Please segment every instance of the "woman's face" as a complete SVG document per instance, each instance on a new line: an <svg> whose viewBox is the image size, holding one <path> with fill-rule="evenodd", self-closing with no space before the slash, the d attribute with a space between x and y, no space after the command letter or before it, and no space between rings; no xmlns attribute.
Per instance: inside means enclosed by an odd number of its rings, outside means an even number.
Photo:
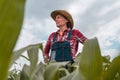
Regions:
<svg viewBox="0 0 120 80"><path fill-rule="evenodd" d="M61 15L57 15L55 19L55 20L57 27L67 26L66 25L66 24L68 21Z"/></svg>

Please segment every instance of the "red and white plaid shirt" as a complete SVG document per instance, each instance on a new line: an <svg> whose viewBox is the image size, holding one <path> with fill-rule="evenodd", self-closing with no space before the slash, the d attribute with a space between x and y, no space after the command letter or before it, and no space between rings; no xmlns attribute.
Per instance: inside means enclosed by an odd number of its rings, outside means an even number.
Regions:
<svg viewBox="0 0 120 80"><path fill-rule="evenodd" d="M56 38L55 42L60 41L69 41L70 42L71 50L71 54L74 60L76 54L78 50L78 44L79 42L83 44L86 40L87 39L80 31L76 29L72 29L72 31L71 36L69 40L67 39L68 37L68 33L70 30L70 28L67 28L63 33L61 37L59 33L60 30L59 30L56 32L54 32L51 34L50 35L44 49L44 56L48 58L49 60L49 52L52 46L54 36L56 33Z"/></svg>

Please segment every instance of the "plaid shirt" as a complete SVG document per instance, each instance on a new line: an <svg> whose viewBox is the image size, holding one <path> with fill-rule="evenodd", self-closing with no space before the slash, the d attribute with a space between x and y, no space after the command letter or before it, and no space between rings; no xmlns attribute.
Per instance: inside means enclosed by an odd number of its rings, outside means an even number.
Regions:
<svg viewBox="0 0 120 80"><path fill-rule="evenodd" d="M75 56L78 50L78 44L79 42L83 44L86 40L87 39L80 31L76 29L72 29L72 31L71 36L69 40L67 39L69 30L71 29L69 28L67 29L63 32L62 36L60 36L59 31L61 30L59 30L56 32L54 32L51 34L50 35L44 49L44 56L48 58L49 60L49 52L52 46L54 36L56 33L56 38L55 42L60 41L69 41L70 42L71 50L71 54L74 60L75 58Z"/></svg>

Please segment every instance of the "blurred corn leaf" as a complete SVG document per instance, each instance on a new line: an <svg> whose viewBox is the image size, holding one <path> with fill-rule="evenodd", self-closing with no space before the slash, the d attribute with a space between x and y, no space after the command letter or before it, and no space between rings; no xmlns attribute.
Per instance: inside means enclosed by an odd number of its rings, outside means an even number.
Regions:
<svg viewBox="0 0 120 80"><path fill-rule="evenodd" d="M25 64L23 67L23 68L20 75L20 80L29 80L29 75L30 69L29 71L30 67L29 66Z"/></svg>
<svg viewBox="0 0 120 80"><path fill-rule="evenodd" d="M11 62L11 64L10 68L14 62L18 59L19 59L20 56L24 57L22 56L22 52L23 54L26 50L27 51L34 47L36 49L37 48L38 50L40 45L41 46L44 44L41 43L37 44L29 45L25 47L20 49L13 52L13 54ZM39 55L36 53L35 51L36 55ZM26 59L28 60L27 57ZM41 48L40 47L40 49L41 49Z"/></svg>
<svg viewBox="0 0 120 80"><path fill-rule="evenodd" d="M66 76L61 78L60 80L86 80L85 76L83 76L79 70L79 68L77 68L77 69L68 75L66 75ZM73 64L73 66L74 66L74 65Z"/></svg>
<svg viewBox="0 0 120 80"><path fill-rule="evenodd" d="M103 56L102 59L103 62L106 63L111 63L110 60L110 56L108 54L107 56Z"/></svg>
<svg viewBox="0 0 120 80"><path fill-rule="evenodd" d="M22 71L21 70L20 80L37 80L41 79L42 80L43 78L43 72L45 67L42 67L45 65L41 63L39 65L38 62L39 62L38 59L39 49L42 50L42 47L39 47L44 45L41 43L38 44L35 44L29 45L19 50L15 51L14 51L13 55L14 54L12 57L11 65L18 59L20 58L18 57L22 57L21 56L26 59L30 62L30 65L25 65L27 64L24 65ZM25 51L27 51L28 57L28 58L21 54L25 52Z"/></svg>
<svg viewBox="0 0 120 80"><path fill-rule="evenodd" d="M80 61L81 53L79 52L74 61L78 64L80 63Z"/></svg>
<svg viewBox="0 0 120 80"><path fill-rule="evenodd" d="M33 65L26 65L26 63L23 67L22 72L21 70L20 80L44 80L44 76L45 66L44 64L40 62L36 67L35 67L33 72L35 73L32 74L32 78L30 74L31 70L30 72L31 69L29 68Z"/></svg>
<svg viewBox="0 0 120 80"><path fill-rule="evenodd" d="M43 46L42 42L40 46L39 44L39 47L43 54Z"/></svg>
<svg viewBox="0 0 120 80"><path fill-rule="evenodd" d="M76 62L80 63L77 65L80 67L69 75L66 75L68 76L62 78L61 80L101 80L102 72L102 57L100 51L100 50L97 39L95 38L91 39L88 39L84 45L83 50L82 52L78 54L75 60L75 62Z"/></svg>
<svg viewBox="0 0 120 80"><path fill-rule="evenodd" d="M60 76L60 72L59 69L67 64L69 62L53 62L55 63L51 63L46 66L44 74L44 79L47 80L59 80Z"/></svg>
<svg viewBox="0 0 120 80"><path fill-rule="evenodd" d="M110 68L109 66L106 72L105 71L103 78L104 76L104 80L120 80L120 56L117 56L116 59L115 57L111 63ZM114 79L116 78L114 77L119 77L119 79ZM117 75L118 75L119 76L117 76Z"/></svg>
<svg viewBox="0 0 120 80"><path fill-rule="evenodd" d="M98 38L95 38L87 40L85 44L84 45L80 60L79 66L80 72L84 75L86 79L84 80L100 80L100 78L102 74L102 58L99 46L97 39Z"/></svg>
<svg viewBox="0 0 120 80"><path fill-rule="evenodd" d="M44 76L45 66L46 68L45 63L44 65L41 61L37 66L35 70L35 74L33 74L37 77L36 78L35 80L44 80Z"/></svg>
<svg viewBox="0 0 120 80"><path fill-rule="evenodd" d="M0 54L3 56L0 56L0 80L6 80L8 70L9 66L8 66L10 62L12 54L12 52L13 50L19 35L21 28L23 20L24 12L24 10L25 0L0 0Z"/></svg>
<svg viewBox="0 0 120 80"><path fill-rule="evenodd" d="M28 51L27 49L29 60L30 58L30 67L29 72L30 70L29 75L29 77L33 80L32 77L33 79L34 73L35 68L36 70L38 59L38 51L39 47L38 46L35 46L31 47Z"/></svg>

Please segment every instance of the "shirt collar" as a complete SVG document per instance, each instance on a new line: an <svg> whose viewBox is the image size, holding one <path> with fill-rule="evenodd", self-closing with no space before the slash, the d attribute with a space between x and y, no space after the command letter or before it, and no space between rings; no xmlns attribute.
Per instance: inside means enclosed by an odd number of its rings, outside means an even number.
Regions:
<svg viewBox="0 0 120 80"><path fill-rule="evenodd" d="M67 29L63 31L66 32L70 31L70 28L67 28ZM60 29L59 29L55 32L58 33L59 33Z"/></svg>

